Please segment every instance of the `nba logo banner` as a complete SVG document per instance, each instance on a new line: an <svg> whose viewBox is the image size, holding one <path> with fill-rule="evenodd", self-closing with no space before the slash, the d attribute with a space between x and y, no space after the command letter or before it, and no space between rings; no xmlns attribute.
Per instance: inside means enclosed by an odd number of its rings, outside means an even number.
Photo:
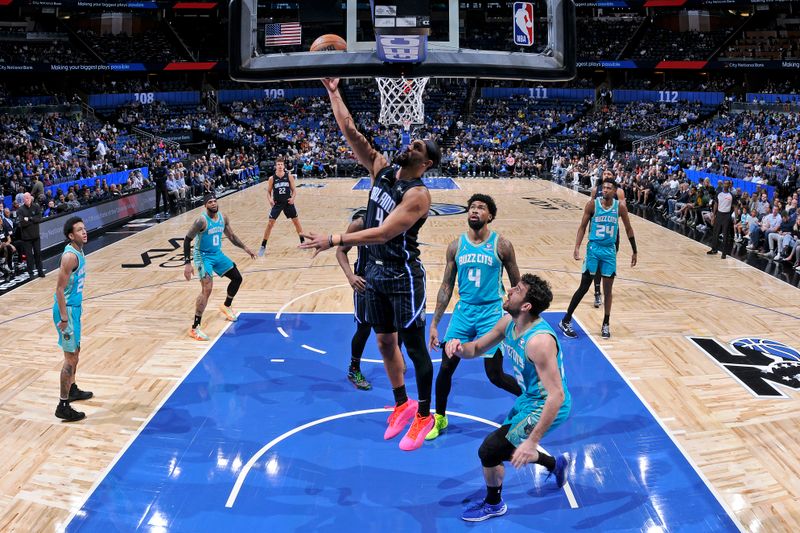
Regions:
<svg viewBox="0 0 800 533"><path fill-rule="evenodd" d="M514 43L519 46L532 46L534 37L533 28L533 4L529 2L515 2L513 8L514 14L513 18L514 24Z"/></svg>

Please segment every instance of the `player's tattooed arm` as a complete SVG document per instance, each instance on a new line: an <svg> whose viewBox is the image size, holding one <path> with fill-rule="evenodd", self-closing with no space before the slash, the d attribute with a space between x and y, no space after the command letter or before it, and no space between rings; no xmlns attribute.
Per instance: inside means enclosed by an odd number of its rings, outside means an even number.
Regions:
<svg viewBox="0 0 800 533"><path fill-rule="evenodd" d="M251 258L251 259L255 259L255 255L240 238L236 235L231 226L229 218L226 215L225 222L224 233L228 238L233 245L238 247L244 250Z"/></svg>
<svg viewBox="0 0 800 533"><path fill-rule="evenodd" d="M189 264L191 261L191 250L193 241L197 235L206 229L206 223L203 217L198 217L193 223L184 239L183 246L184 258L185 264Z"/></svg>
<svg viewBox="0 0 800 533"><path fill-rule="evenodd" d="M509 277L511 288L517 285L521 278L520 272L518 267L514 248L512 243L507 239L501 236L500 235L498 243L498 252L503 265Z"/></svg>
<svg viewBox="0 0 800 533"><path fill-rule="evenodd" d="M364 135L357 129L353 118L344 102L338 87L340 80L335 78L323 79L323 84L327 89L334 115L338 125L359 163L368 169L373 180L377 172L389 165L386 157L372 147Z"/></svg>
<svg viewBox="0 0 800 533"><path fill-rule="evenodd" d="M449 244L446 253L446 264L442 281L437 296L437 301L435 311L432 320L431 327L436 328L449 303L453 293L457 275L457 266L455 260L456 253L458 249L458 238Z"/></svg>

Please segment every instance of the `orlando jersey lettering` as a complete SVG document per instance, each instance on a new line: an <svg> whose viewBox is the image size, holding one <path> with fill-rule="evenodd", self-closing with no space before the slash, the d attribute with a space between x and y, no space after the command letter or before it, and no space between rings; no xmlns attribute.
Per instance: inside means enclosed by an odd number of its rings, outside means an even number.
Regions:
<svg viewBox="0 0 800 533"><path fill-rule="evenodd" d="M288 172L284 172L283 176L273 175L273 200L277 203L287 203L291 195L291 189Z"/></svg>
<svg viewBox="0 0 800 533"><path fill-rule="evenodd" d="M390 166L384 168L377 174L372 188L367 206L367 212L364 218L364 228L378 228L401 201L406 191L414 187L426 187L420 177L409 180L396 180L395 169ZM369 260L394 261L413 261L419 256L418 237L419 230L428 218L424 217L415 222L412 227L384 244L367 246Z"/></svg>

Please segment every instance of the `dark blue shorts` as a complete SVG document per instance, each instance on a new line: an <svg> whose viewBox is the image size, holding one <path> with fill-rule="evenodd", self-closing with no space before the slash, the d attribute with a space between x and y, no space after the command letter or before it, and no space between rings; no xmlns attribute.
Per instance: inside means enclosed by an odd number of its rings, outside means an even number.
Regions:
<svg viewBox="0 0 800 533"><path fill-rule="evenodd" d="M373 328L376 333L391 333L403 329L425 326L426 282L424 269L418 260L408 263L401 262L380 264L370 259L367 265L365 277L367 284L365 296L367 321Z"/></svg>

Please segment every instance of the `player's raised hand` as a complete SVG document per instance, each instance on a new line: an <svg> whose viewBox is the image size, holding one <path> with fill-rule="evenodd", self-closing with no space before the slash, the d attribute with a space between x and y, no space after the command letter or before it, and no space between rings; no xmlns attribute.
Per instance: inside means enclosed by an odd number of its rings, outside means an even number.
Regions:
<svg viewBox="0 0 800 533"><path fill-rule="evenodd" d="M462 342L458 339L453 339L448 341L446 345L445 350L446 355L450 358L460 356L463 352Z"/></svg>
<svg viewBox="0 0 800 533"><path fill-rule="evenodd" d="M321 81L327 90L332 93L337 90L340 79L338 78L323 78Z"/></svg>

